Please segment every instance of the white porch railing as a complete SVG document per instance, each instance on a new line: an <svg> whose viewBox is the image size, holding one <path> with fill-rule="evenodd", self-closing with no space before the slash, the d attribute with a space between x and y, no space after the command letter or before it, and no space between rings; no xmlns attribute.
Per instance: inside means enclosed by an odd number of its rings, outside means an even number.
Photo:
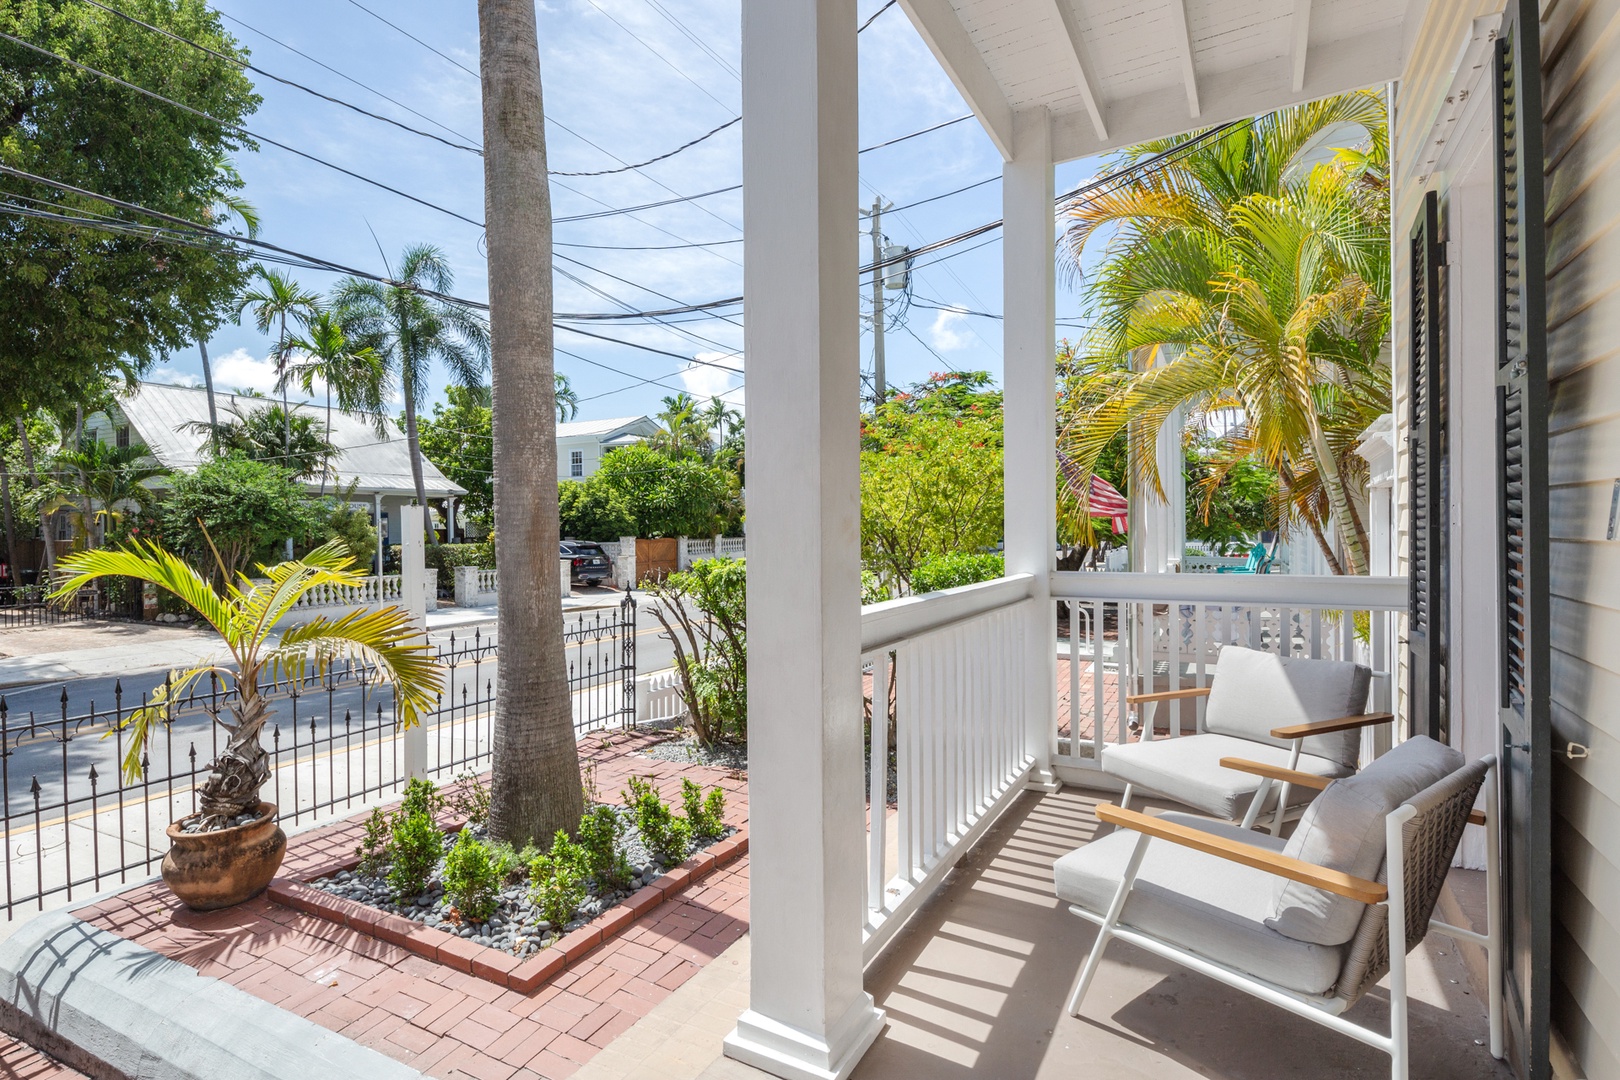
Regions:
<svg viewBox="0 0 1620 1080"><path fill-rule="evenodd" d="M1059 616L1059 706L1053 718L1058 752L1054 765L1096 770L1104 745L1128 741L1139 730L1143 738L1172 737L1204 730L1204 699L1150 704L1140 711L1125 700L1131 694L1208 685L1216 657L1225 644L1237 644L1291 656L1358 660L1374 670L1372 708L1387 712L1394 699L1394 619L1408 607L1407 579L1338 576L1106 574L1057 572L1050 581Z"/></svg>
<svg viewBox="0 0 1620 1080"><path fill-rule="evenodd" d="M1031 576L1024 575L866 607L862 619L862 663L870 678L872 707L869 824L865 882L865 957L875 956L914 909L930 896L960 856L1021 790L1033 760L1027 747L1029 697L1026 661L1033 604ZM895 809L888 814L889 731L885 720L891 687L895 702Z"/></svg>
<svg viewBox="0 0 1620 1080"><path fill-rule="evenodd" d="M293 606L292 611L300 611L329 608L361 607L399 602L402 596L401 579L400 575L371 576L358 586L323 585L314 587L303 594Z"/></svg>
<svg viewBox="0 0 1620 1080"><path fill-rule="evenodd" d="M718 542L719 546L714 557L725 558L741 558L745 557L746 540L742 537L721 537Z"/></svg>

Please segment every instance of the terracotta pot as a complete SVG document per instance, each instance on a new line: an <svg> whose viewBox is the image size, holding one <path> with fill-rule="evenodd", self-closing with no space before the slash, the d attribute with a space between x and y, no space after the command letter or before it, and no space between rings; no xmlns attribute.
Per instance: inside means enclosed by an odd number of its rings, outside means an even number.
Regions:
<svg viewBox="0 0 1620 1080"><path fill-rule="evenodd" d="M286 850L286 836L276 821L277 806L263 801L258 806L259 815L254 821L227 829L196 833L184 833L181 828L190 817L171 824L166 831L172 845L162 862L162 879L188 907L201 912L232 906L255 896L267 888L280 866Z"/></svg>

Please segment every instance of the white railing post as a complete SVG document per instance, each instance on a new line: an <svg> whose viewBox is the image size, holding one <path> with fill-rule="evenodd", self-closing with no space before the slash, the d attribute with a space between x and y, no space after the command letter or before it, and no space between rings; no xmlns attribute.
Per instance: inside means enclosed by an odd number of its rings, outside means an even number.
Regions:
<svg viewBox="0 0 1620 1080"><path fill-rule="evenodd" d="M1026 650L1021 698L1026 704L1024 754L1036 761L1030 784L1055 791L1051 763L1056 751L1056 617L1046 581L1055 567L1055 460L1053 442L1055 426L1055 267L1052 211L1054 184L1049 115L1043 107L1019 113L1014 118L1014 158L1003 166L1004 235L1003 244L1004 321L1005 501L1006 573L1035 575L1035 604L1029 606L1023 631L1031 647Z"/></svg>
<svg viewBox="0 0 1620 1080"><path fill-rule="evenodd" d="M688 536L677 536L677 570L682 571L689 569L692 562Z"/></svg>
<svg viewBox="0 0 1620 1080"><path fill-rule="evenodd" d="M427 508L416 504L408 504L401 507L401 607L409 611L425 636L428 605L428 573L425 563L425 534L427 526ZM421 723L401 733L404 770L407 778L425 777L428 770L426 729Z"/></svg>
<svg viewBox="0 0 1620 1080"><path fill-rule="evenodd" d="M473 566L458 566L454 569L455 579L455 602L458 607L470 607L477 605L479 588L479 569Z"/></svg>
<svg viewBox="0 0 1620 1080"><path fill-rule="evenodd" d="M619 572L618 586L622 588L633 588L638 582L635 538L627 536L620 539L616 567Z"/></svg>
<svg viewBox="0 0 1620 1080"><path fill-rule="evenodd" d="M749 1007L725 1041L725 1054L783 1078L846 1078L881 1031L885 1018L863 986L863 860L855 857L865 836L860 686L859 523L859 301L848 275L859 260L852 211L858 200L856 0L742 0L743 183L750 433L749 530L760 542L748 574L751 864L750 929L752 952Z"/></svg>

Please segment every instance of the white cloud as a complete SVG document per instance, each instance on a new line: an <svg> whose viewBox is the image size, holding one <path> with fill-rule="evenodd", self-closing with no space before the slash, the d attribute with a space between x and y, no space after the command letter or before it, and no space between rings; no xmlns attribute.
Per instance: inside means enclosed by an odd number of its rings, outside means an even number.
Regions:
<svg viewBox="0 0 1620 1080"><path fill-rule="evenodd" d="M967 324L967 316L959 310L944 309L939 311L930 329L930 337L934 347L942 351L954 351L968 348L972 343L972 334Z"/></svg>
<svg viewBox="0 0 1620 1080"><path fill-rule="evenodd" d="M213 365L215 387L224 393L240 389L256 391L267 395L275 392L275 367L272 360L255 358L246 348L239 348L214 360Z"/></svg>
<svg viewBox="0 0 1620 1080"><path fill-rule="evenodd" d="M699 353L679 374L680 381L689 393L702 400L721 395L729 404L739 404L742 399L741 377L743 372L742 357L720 352Z"/></svg>
<svg viewBox="0 0 1620 1080"><path fill-rule="evenodd" d="M149 381L180 386L194 387L203 385L203 380L200 375L187 371L183 371L172 366L161 365L151 369L147 377Z"/></svg>

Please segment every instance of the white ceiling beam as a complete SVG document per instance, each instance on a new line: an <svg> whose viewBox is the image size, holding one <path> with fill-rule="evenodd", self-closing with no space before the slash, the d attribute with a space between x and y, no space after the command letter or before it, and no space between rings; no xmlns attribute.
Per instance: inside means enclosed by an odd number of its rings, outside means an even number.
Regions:
<svg viewBox="0 0 1620 1080"><path fill-rule="evenodd" d="M1189 120L1182 92L1175 85L1108 101L1109 138L1098 140L1087 115L1079 110L1053 116L1052 148L1055 161L1060 163L1102 153L1144 141L1170 137L1215 124L1244 119L1287 106L1357 89L1381 86L1400 77L1403 67L1400 50L1402 27L1396 26L1319 46L1313 51L1304 86L1298 92L1291 89L1289 75L1279 63L1267 68L1205 74L1202 81L1202 114L1195 123Z"/></svg>
<svg viewBox="0 0 1620 1080"><path fill-rule="evenodd" d="M1185 0L1164 0L1172 20L1173 34L1180 58L1188 112L1195 120L1201 116L1200 98L1195 69L1190 33L1187 22Z"/></svg>
<svg viewBox="0 0 1620 1080"><path fill-rule="evenodd" d="M1069 52L1075 68L1076 81L1098 139L1103 141L1108 138L1101 100L1091 77L1091 67L1083 35L1069 0L1049 0L1063 26L1069 46Z"/></svg>
<svg viewBox="0 0 1620 1080"><path fill-rule="evenodd" d="M1004 94L960 20L949 0L900 0L900 4L915 27L1005 160L1013 159L1013 112Z"/></svg>
<svg viewBox="0 0 1620 1080"><path fill-rule="evenodd" d="M1297 93L1304 88L1312 0L1295 0L1291 26L1291 51L1292 91Z"/></svg>

